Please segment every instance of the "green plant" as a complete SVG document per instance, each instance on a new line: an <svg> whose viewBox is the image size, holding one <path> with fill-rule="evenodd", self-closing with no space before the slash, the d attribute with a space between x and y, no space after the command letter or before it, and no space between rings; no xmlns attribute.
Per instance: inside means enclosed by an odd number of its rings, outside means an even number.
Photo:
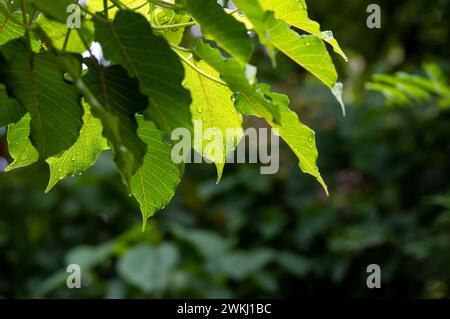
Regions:
<svg viewBox="0 0 450 319"><path fill-rule="evenodd" d="M382 93L390 105L406 105L415 102L423 102L431 100L434 98L438 99L438 105L441 109L450 107L450 87L446 79L438 65L432 63L428 63L423 66L426 76L411 74L404 72L399 72L394 75L382 74L375 74L372 78L372 82L366 83L366 88L370 90Z"/></svg>
<svg viewBox="0 0 450 319"><path fill-rule="evenodd" d="M256 68L249 64L254 48L250 30L254 32L275 66L275 52L280 51L314 75L330 88L342 106L342 84L337 82L337 73L325 44L329 43L337 53L347 58L330 32L321 32L320 25L308 18L305 0L233 0L239 10L228 9L228 1L222 5L213 0L179 0L175 1L151 0L88 0L86 8L71 0L23 0L16 2L1 0L0 5L0 126L8 125L9 151L14 160L7 171L37 162L46 162L51 170L47 192L60 180L67 176L80 174L92 165L102 151L111 148L118 169L129 192L139 201L144 220L169 203L182 176L183 167L171 161L171 146L165 139L176 128L192 129L194 120L201 120L204 126L224 131L228 128L242 129L242 116L255 116L265 119L271 126L279 129L280 134L298 157L301 170L312 175L327 189L316 164L318 154L313 130L300 122L296 114L290 110L287 96L272 92L269 85L256 82ZM187 47L181 47L186 28L199 25L204 35ZM224 156L211 156L199 149L202 154L215 162L220 180L224 165L225 149L220 153ZM90 46L95 41L101 43L103 59L95 59ZM80 24L71 29L68 23L76 23L80 17ZM310 35L299 35L296 30L306 31ZM235 139L231 142L235 148L239 140ZM87 51L90 56L83 58L81 54ZM200 145L211 143L202 139ZM231 141L222 141L223 147Z"/></svg>

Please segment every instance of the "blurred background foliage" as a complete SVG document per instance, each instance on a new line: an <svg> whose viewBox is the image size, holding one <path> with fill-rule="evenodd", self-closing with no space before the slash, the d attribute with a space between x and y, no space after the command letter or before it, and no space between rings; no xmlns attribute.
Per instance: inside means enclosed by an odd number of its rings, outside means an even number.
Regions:
<svg viewBox="0 0 450 319"><path fill-rule="evenodd" d="M450 16L450 0L376 1L382 8L382 29L366 29L366 7L371 1L346 1L323 0L308 2L311 17L319 21L325 30L331 28L352 61L347 64L336 56L335 60L345 86L348 115L343 119L339 107L327 90L289 61L279 57L277 71L271 68L270 62L262 51L253 61L260 66L260 78L290 95L292 108L298 111L302 120L316 130L320 155L319 165L332 193L328 199L313 179L299 172L296 158L282 145L280 173L263 177L255 165L228 165L221 184L215 186L215 168L209 165L188 165L185 177L172 204L153 218L143 233L139 210L133 199L123 195L123 186L108 153L84 175L68 179L45 196L44 191L48 176L46 167L34 166L0 176L0 297L105 298L187 297L290 297L323 295L345 297L415 297L444 298L450 295L450 113L435 96L409 100L401 105L385 99L382 94L364 89L368 82L377 80L377 73L392 75L399 71L425 76L422 65L431 63L449 80L450 50L448 20ZM66 289L66 265L78 263L82 269L82 289ZM382 289L370 290L366 287L366 267L374 262L382 268ZM2 129L0 147L0 167L4 167L8 160L5 133Z"/></svg>

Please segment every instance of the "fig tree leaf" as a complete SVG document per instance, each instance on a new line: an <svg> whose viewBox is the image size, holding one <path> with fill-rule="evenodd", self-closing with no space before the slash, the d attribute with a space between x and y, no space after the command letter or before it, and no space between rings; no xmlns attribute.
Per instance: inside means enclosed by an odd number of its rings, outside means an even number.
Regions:
<svg viewBox="0 0 450 319"><path fill-rule="evenodd" d="M66 150L74 144L77 139L82 123L81 119L83 110L80 104L80 97L75 86L67 83L58 63L58 59L51 52L44 52L37 54L27 51L25 40L21 38L9 42L0 48L1 53L4 59L0 60L2 78L8 91L31 115L31 129L30 140L38 151L41 158L45 159Z"/></svg>
<svg viewBox="0 0 450 319"><path fill-rule="evenodd" d="M126 69L130 77L136 78L139 82L141 92L149 97L150 104L145 114L160 128L169 135L176 128L182 127L191 128L191 117L189 110L191 99L190 92L181 86L184 78L184 69L178 57L171 49L166 40L153 34L150 25L144 16L130 11L119 11L113 22L107 23L100 21L95 21L95 39L102 44L104 57L113 64L120 64Z"/></svg>
<svg viewBox="0 0 450 319"><path fill-rule="evenodd" d="M234 106L232 99L233 92L226 86L218 83L202 75L190 67L185 64L186 74L184 86L191 91L193 101L190 107L193 121L198 125L201 124L202 129L202 133L194 135L194 148L205 157L214 162L217 168L218 176L218 181L220 181L226 161L227 150L229 152L235 149L243 135L242 124L242 116L238 114ZM219 73L204 61L196 62L192 59L193 63L204 72L213 77L219 78ZM215 135L209 136L205 134L208 130ZM211 147L212 152L207 151ZM198 129L193 132L198 133ZM232 130L235 134L231 134Z"/></svg>
<svg viewBox="0 0 450 319"><path fill-rule="evenodd" d="M236 106L239 111L245 115L252 115L260 117L266 120L273 128L278 129L279 135L288 145L299 159L299 166L302 171L315 177L317 181L321 184L328 195L328 189L321 175L317 166L318 151L316 145L315 132L307 126L300 122L297 114L289 109L289 98L285 95L272 93L269 86L262 83L259 87L261 91L270 95L280 108L281 116L281 120L279 124L272 121L270 115L265 110L258 107L258 103L251 98L244 96L238 96L236 102Z"/></svg>
<svg viewBox="0 0 450 319"><path fill-rule="evenodd" d="M318 37L332 46L335 52L342 56L347 61L348 59L336 40L331 31L322 32L319 24L308 17L307 6L305 0L259 0L264 10L268 11L272 11L275 13L275 17L294 27L307 32Z"/></svg>
<svg viewBox="0 0 450 319"><path fill-rule="evenodd" d="M70 14L68 11L69 6L78 2L75 0L50 0L52 1L46 0L28 0L30 4L31 4L37 9L41 12L45 13L49 18L59 21L59 22L66 23L68 18Z"/></svg>
<svg viewBox="0 0 450 319"><path fill-rule="evenodd" d="M102 121L103 129L103 135L108 141L113 152L116 164L127 184L142 164L143 158L147 148L146 144L137 136L137 125L135 117L135 113L142 113L147 107L148 101L145 95L140 93L137 80L128 77L127 73L121 66L117 65L106 68L91 60L88 64L90 70L84 78L86 84L99 103L102 105L102 109L92 108L93 115Z"/></svg>
<svg viewBox="0 0 450 319"><path fill-rule="evenodd" d="M144 221L144 228L148 218L152 216L159 210L165 207L171 200L175 193L175 190L181 179L181 166L173 162L171 155L171 146L163 141L165 134L156 127L154 123L145 119L141 115L137 117L139 127L138 130L139 137L148 145L146 153L143 160L143 164L131 180L131 192L139 202Z"/></svg>
<svg viewBox="0 0 450 319"><path fill-rule="evenodd" d="M243 95L249 97L258 102L258 106L268 111L276 123L280 120L280 114L278 106L271 100L270 96L264 94L260 92L256 84L256 68L250 65L243 67L233 58L225 58L218 49L213 48L208 44L200 40L199 39L195 53L196 55L202 59L217 71L221 77L229 86L232 91L237 95Z"/></svg>
<svg viewBox="0 0 450 319"><path fill-rule="evenodd" d="M68 176L74 176L82 173L94 164L101 152L107 148L107 142L102 136L102 126L100 120L94 117L91 113L89 106L85 103L83 103L84 108L83 125L80 130L80 134L78 139L72 147L60 155L48 158L46 161L48 163L50 170L50 179L46 191L49 192L59 181Z"/></svg>
<svg viewBox="0 0 450 319"><path fill-rule="evenodd" d="M11 123L15 123L21 119L25 115L26 111L14 98L9 98L4 87L0 86L0 128Z"/></svg>
<svg viewBox="0 0 450 319"><path fill-rule="evenodd" d="M23 167L30 165L34 163L39 159L39 155L29 139L30 129L30 121L31 119L30 114L26 113L17 123L11 124L8 127L8 136L7 134L9 152L14 161L4 170L8 172L18 168Z"/></svg>
<svg viewBox="0 0 450 319"><path fill-rule="evenodd" d="M248 62L252 55L253 51L253 45L250 38L247 35L247 31L244 24L239 22L231 16L227 14L223 8L215 1L207 0L185 0L186 9L199 24L203 34L207 38L216 41L224 50L238 61L242 65Z"/></svg>

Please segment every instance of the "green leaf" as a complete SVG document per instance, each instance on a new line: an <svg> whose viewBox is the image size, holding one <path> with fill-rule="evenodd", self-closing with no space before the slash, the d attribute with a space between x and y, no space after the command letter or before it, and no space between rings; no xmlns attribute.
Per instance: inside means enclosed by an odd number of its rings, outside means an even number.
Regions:
<svg viewBox="0 0 450 319"><path fill-rule="evenodd" d="M14 98L9 98L4 87L0 86L0 128L11 123L15 123L21 119L25 115L26 111Z"/></svg>
<svg viewBox="0 0 450 319"><path fill-rule="evenodd" d="M13 21L23 22L22 12L18 12L10 13L14 20L11 19L0 10L0 46L11 40L19 38L23 36L26 30L20 25ZM4 6L2 3L0 6ZM6 8L1 10L7 10Z"/></svg>
<svg viewBox="0 0 450 319"><path fill-rule="evenodd" d="M81 119L83 111L80 104L80 98L75 87L65 82L59 66L57 57L47 51L37 54L28 52L24 39L19 39L8 42L0 50L4 60L0 61L2 76L7 89L31 115L31 141L38 151L42 159L58 154L73 145L77 139L82 123Z"/></svg>
<svg viewBox="0 0 450 319"><path fill-rule="evenodd" d="M247 27L251 26L251 28L256 30L260 37L260 42L263 44L267 44L270 36L268 28L266 24L266 20L270 14L263 12L262 7L259 5L258 0L234 0L233 2L240 12L244 13L242 21ZM236 19L240 20L242 18L238 15L233 15Z"/></svg>
<svg viewBox="0 0 450 319"><path fill-rule="evenodd" d="M171 200L175 193L175 190L181 179L181 167L173 162L171 155L171 146L167 144L163 141L164 133L156 128L155 124L150 121L146 120L142 117L138 117L138 122L139 126L138 133L140 138L148 145L146 153L141 167L131 179L131 192L140 204L141 211L144 219L144 228L148 218L155 214L158 210L165 207Z"/></svg>
<svg viewBox="0 0 450 319"><path fill-rule="evenodd" d="M27 113L16 123L8 126L8 136L7 134L9 152L11 156L14 160L5 170L7 172L17 168L27 166L37 161L39 157L38 153L31 143L29 139L30 129L30 122L31 118L29 114Z"/></svg>
<svg viewBox="0 0 450 319"><path fill-rule="evenodd" d="M231 89L236 92L235 99L235 105L239 112L245 115L253 115L263 118L273 127L279 129L279 134L292 149L299 159L299 165L302 171L315 177L328 194L327 187L320 174L316 164L318 153L315 141L315 132L300 122L296 114L288 109L289 101L288 96L272 93L269 86L264 84L257 84L250 86L246 80L244 72L237 62L231 58L227 59L222 57L220 51L209 46L201 41L197 44L196 54L222 74L223 79L229 84ZM279 115L278 121L273 117L274 107ZM263 102L270 102L270 108L264 105Z"/></svg>
<svg viewBox="0 0 450 319"><path fill-rule="evenodd" d="M267 45L267 43L275 47L318 78L332 90L337 80L337 72L326 48L319 36L300 36L294 31L283 21L275 18L272 14L265 12L259 4L258 0L237 0L236 4L246 15L246 17L253 25L256 31L259 35L260 40L263 39L262 43ZM277 10L280 7L276 6Z"/></svg>
<svg viewBox="0 0 450 319"><path fill-rule="evenodd" d="M21 12L11 12L10 15L14 18L12 19L4 14L0 9L0 46L6 43L11 40L20 38L25 34L25 30L21 24L17 24L16 22L22 23L23 19L23 16ZM40 48L40 44L38 40L33 36L31 36L31 43L33 51L37 52ZM4 5L0 3L0 7ZM7 10L6 8L3 10Z"/></svg>
<svg viewBox="0 0 450 319"><path fill-rule="evenodd" d="M309 19L305 0L259 0L264 10L274 12L276 18L281 20L290 25L316 36L329 43L333 47L334 51L343 57L347 61L348 59L336 40L331 31L322 32L319 24L316 22Z"/></svg>
<svg viewBox="0 0 450 319"><path fill-rule="evenodd" d="M162 27L166 27L169 25L181 24L189 22L192 20L192 17L186 14L178 14L171 10L163 8L156 8L153 12L155 21L156 21L158 26ZM154 33L165 38L170 44L177 45L181 43L186 27L180 27L172 29L163 29L159 30L154 28Z"/></svg>
<svg viewBox="0 0 450 319"><path fill-rule="evenodd" d="M49 192L58 182L60 180L68 176L74 176L82 173L94 164L101 152L107 148L106 140L102 136L102 126L100 121L93 116L87 104L84 104L83 126L81 127L79 137L75 144L69 149L60 155L58 156L48 158L46 161L49 165L50 171L50 179L46 191Z"/></svg>
<svg viewBox="0 0 450 319"><path fill-rule="evenodd" d="M85 52L86 48L76 29L71 29L65 24L51 20L47 18L43 15L39 15L36 21L41 27L47 35L50 40L51 40L54 47L62 51L68 33L69 33L66 45L66 51L70 52L81 53ZM82 33L83 39L87 45L90 45L93 39L93 25L91 21L87 23L82 23L82 27L78 30Z"/></svg>
<svg viewBox="0 0 450 319"><path fill-rule="evenodd" d="M219 50L213 48L199 39L195 53L195 54L220 73L222 79L228 84L230 88L236 95L240 95L253 100L258 103L258 107L259 107L270 113L275 122L279 122L280 116L279 107L271 100L270 96L266 95L260 91L256 85L256 81L255 77L256 73L256 68L250 65L243 67L235 60L231 58L225 59Z"/></svg>
<svg viewBox="0 0 450 319"><path fill-rule="evenodd" d="M187 10L191 15L199 24L205 38L211 39L215 41L229 54L233 57L241 64L247 63L251 58L253 51L253 45L250 38L247 35L245 26L226 13L222 7L215 1L207 0L186 0L185 2Z"/></svg>
<svg viewBox="0 0 450 319"><path fill-rule="evenodd" d="M44 13L50 18L58 21L66 24L69 13L67 12L68 6L75 3L78 1L72 0L28 0L30 4L34 5L35 8Z"/></svg>
<svg viewBox="0 0 450 319"><path fill-rule="evenodd" d="M128 11L119 11L111 24L100 21L95 22L96 40L102 44L105 58L115 64L122 64L130 76L139 79L140 91L150 98L150 105L145 114L161 129L169 134L176 128L182 127L191 128L191 117L189 110L191 99L189 91L183 88L181 84L184 78L184 69L176 54L170 48L166 40L161 37L154 35L148 22L142 15Z"/></svg>
<svg viewBox="0 0 450 319"><path fill-rule="evenodd" d="M166 290L170 284L170 279L180 258L180 254L177 247L173 243L163 242L156 246L142 245L136 246L128 251L118 262L118 272L124 280L148 293L153 293Z"/></svg>
<svg viewBox="0 0 450 319"><path fill-rule="evenodd" d="M148 102L146 96L140 93L136 79L129 78L125 70L120 66L114 66L106 68L91 60L88 64L90 70L84 78L85 83L102 106L102 108L96 108L92 105L92 111L93 115L101 120L103 127L103 135L108 141L112 149L117 166L128 185L131 178L141 166L147 147L137 135L137 126L135 114L142 112L146 109Z"/></svg>
<svg viewBox="0 0 450 319"><path fill-rule="evenodd" d="M299 121L297 114L289 109L289 98L285 95L271 93L269 85L261 84L259 87L261 91L271 95L272 99L279 105L281 114L281 120L279 124L272 121L269 114L258 106L258 102L240 95L236 101L236 106L239 111L245 115L253 115L263 118L274 128L279 129L279 135L288 145L299 159L299 166L302 171L315 177L322 186L328 195L328 189L320 173L316 163L318 155L315 138L315 132L311 129Z"/></svg>
<svg viewBox="0 0 450 319"><path fill-rule="evenodd" d="M227 152L233 151L243 136L242 123L242 116L236 112L232 99L233 92L226 86L213 81L198 72L189 66L185 64L186 74L184 86L191 91L193 101L191 105L191 112L193 121L202 124L203 134L194 134L194 148L200 153L210 160L215 163L218 173L218 182L221 178L226 161ZM217 78L219 77L219 73L203 61L197 62L190 60L199 68L211 76ZM218 130L218 137L211 140L204 134L208 130ZM233 135L227 134L227 130L235 129L236 134ZM213 150L220 149L220 152L208 152L209 147Z"/></svg>
<svg viewBox="0 0 450 319"><path fill-rule="evenodd" d="M234 280L241 281L247 277L260 273L264 267L273 260L275 256L273 251L262 248L244 252L242 251L238 251L224 254L216 257L210 260L207 265L207 268L210 272L215 274L220 273L224 273Z"/></svg>

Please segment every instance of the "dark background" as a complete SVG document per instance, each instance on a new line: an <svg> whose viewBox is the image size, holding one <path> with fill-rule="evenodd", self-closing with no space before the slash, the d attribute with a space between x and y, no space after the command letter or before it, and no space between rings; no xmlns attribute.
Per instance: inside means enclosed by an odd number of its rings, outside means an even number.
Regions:
<svg viewBox="0 0 450 319"><path fill-rule="evenodd" d="M330 197L326 197L314 179L299 172L296 158L286 146L282 145L280 173L270 176L260 176L258 166L230 165L226 167L222 182L215 186L215 167L208 165L190 165L171 205L151 219L146 230L142 232L139 208L133 199L129 198L108 153L82 177L68 178L46 196L47 167L36 165L0 176L0 297L76 297L118 298L165 297L299 297L303 296L448 298L450 294L450 112L439 108L434 100L402 106L389 105L380 93L366 91L364 87L374 73L381 72L390 74L400 70L420 74L422 62L434 62L450 79L450 49L449 34L450 0L375 1L382 9L382 29L369 30L366 26L366 6L374 1L346 1L323 0L308 2L311 17L321 23L323 30L331 29L350 59L349 64L333 55L344 85L348 116L343 118L339 107L327 89L288 60L278 56L279 69L272 69L269 60L261 53L252 62L260 67L259 78L290 96L292 108L299 112L301 120L317 131L320 169L330 188ZM84 287L71 290L66 287L66 266L71 263L81 264ZM382 289L369 290L366 285L366 267L372 263L380 265L382 272ZM4 167L8 158L4 129L0 141L0 165Z"/></svg>

